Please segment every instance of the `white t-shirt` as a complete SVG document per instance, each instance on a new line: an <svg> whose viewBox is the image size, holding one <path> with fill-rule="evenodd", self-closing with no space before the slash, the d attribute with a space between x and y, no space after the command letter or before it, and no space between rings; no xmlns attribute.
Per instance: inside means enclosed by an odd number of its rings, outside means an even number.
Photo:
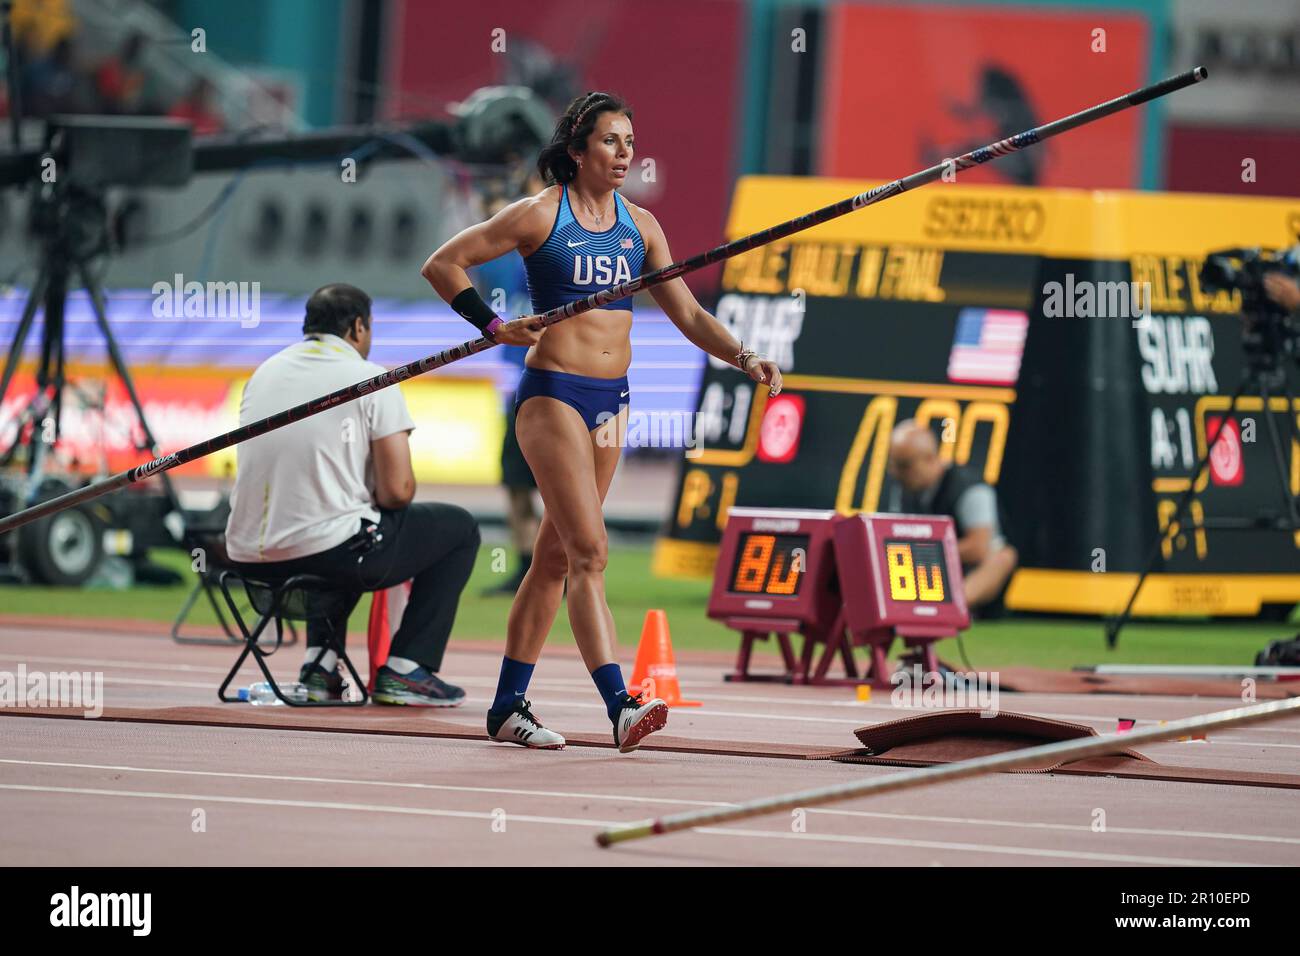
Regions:
<svg viewBox="0 0 1300 956"><path fill-rule="evenodd" d="M415 428L399 386L390 386L237 445L237 474L226 532L227 552L232 560L243 562L283 561L323 552L342 543L359 531L362 517L378 522L379 513L374 503L370 442ZM242 426L383 373L386 368L366 360L346 341L334 335L319 335L286 348L259 365L244 389L239 419Z"/></svg>

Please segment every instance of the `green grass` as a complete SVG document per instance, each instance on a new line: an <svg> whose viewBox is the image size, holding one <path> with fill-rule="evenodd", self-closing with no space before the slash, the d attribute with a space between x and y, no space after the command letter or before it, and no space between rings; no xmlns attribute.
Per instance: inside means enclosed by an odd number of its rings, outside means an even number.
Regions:
<svg viewBox="0 0 1300 956"><path fill-rule="evenodd" d="M1089 663L1207 664L1249 664L1266 642L1293 634L1296 625L1256 623L1192 622L1185 624L1137 624L1124 629L1117 651L1106 651L1102 622L1072 619L1018 618L974 624L963 639L971 664L980 669L1031 666L1061 669ZM676 649L735 650L737 635L704 615L710 583L659 579L651 576L649 548L613 549L607 574L607 594L621 643L631 649L637 644L646 609L665 609ZM188 590L188 583L171 587L139 587L123 591L0 586L0 607L5 613L87 618L128 618L171 622ZM461 603L452 640L483 639L504 640L509 599L479 597L482 591L501 579L490 568L492 548L484 548ZM152 556L159 562L190 575L188 558L176 552L158 551ZM570 644L574 641L562 607L550 641ZM365 632L369 598L361 601L348 629L356 636ZM193 623L216 624L207 602L199 602L190 618ZM939 645L940 656L957 663L960 654L952 641Z"/></svg>

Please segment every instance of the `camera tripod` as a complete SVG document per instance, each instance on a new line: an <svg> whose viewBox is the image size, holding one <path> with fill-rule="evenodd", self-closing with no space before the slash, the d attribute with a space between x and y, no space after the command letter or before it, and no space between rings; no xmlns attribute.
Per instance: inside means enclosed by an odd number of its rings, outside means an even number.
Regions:
<svg viewBox="0 0 1300 956"><path fill-rule="evenodd" d="M44 462L59 440L66 375L64 334L67 295L75 275L88 295L96 324L104 341L112 368L123 384L140 423L143 439L138 449L157 457L160 453L127 366L107 319L104 291L89 265L107 246L107 219L103 197L96 191L44 183L34 203L34 230L41 241L40 266L11 343L0 383L0 401L5 397L17 369L38 308L43 311L42 341L36 373L36 391L25 409L18 414L13 443L0 454L0 468L9 467L25 446L27 479L22 495L21 508L35 503L42 493ZM173 485L168 475L161 475L165 497L173 513L183 514Z"/></svg>
<svg viewBox="0 0 1300 956"><path fill-rule="evenodd" d="M1247 318L1249 332L1245 339L1246 366L1213 439L1209 441L1167 525L1159 532L1123 612L1106 625L1107 648L1114 649L1120 631L1130 618L1143 584L1154 568L1166 543L1171 543L1183 529L1183 521L1197 491L1197 487L1217 446L1228 429L1228 421L1240 412L1243 397L1259 398L1269 440L1281 502L1281 514L1258 514L1255 518L1237 517L1206 518L1197 527L1206 529L1283 531L1300 532L1300 505L1290 489L1286 449L1275 415L1270 408L1272 398L1283 396L1290 440L1300 445L1300 428L1296 398L1288 379L1288 359L1300 369L1300 358L1295 353L1295 338L1281 317L1254 316Z"/></svg>

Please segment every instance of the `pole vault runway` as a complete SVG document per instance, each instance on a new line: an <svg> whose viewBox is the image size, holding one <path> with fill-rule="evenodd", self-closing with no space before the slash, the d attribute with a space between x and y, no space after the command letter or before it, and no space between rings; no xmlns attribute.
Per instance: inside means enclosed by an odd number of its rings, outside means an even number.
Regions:
<svg viewBox="0 0 1300 956"><path fill-rule="evenodd" d="M106 715L98 720L0 710L0 841L7 864L141 864L609 864L621 858L645 864L880 865L1275 865L1300 863L1300 837L1291 821L1296 793L1287 787L1036 773L1005 773L663 837L651 842L600 851L591 841L602 827L893 773L895 769L805 758L808 752L852 748L854 729L917 712L892 706L886 692L863 704L847 689L725 684L725 655L684 655L678 666L687 694L705 706L672 710L663 748L618 755L572 649L556 648L539 664L534 692L537 712L572 741L566 751L545 753L490 743L481 733L498 647L453 641L444 673L469 691L470 702L450 712L369 707L350 712L217 705L214 689L237 651L235 647L177 647L155 630L126 628L90 633L70 625L41 627L10 619L0 625L0 669L101 671ZM1204 742L1156 744L1141 751L1166 767L1212 768L1224 775L1300 775L1300 718L1223 732ZM1145 724L1224 709L1237 701L1205 698L1003 693L1000 709L1070 720L1110 732L1121 716Z"/></svg>

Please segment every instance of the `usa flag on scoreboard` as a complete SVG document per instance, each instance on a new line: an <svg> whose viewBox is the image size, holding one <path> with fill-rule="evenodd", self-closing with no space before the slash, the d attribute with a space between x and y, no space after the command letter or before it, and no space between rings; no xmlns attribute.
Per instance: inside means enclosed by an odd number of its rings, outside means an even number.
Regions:
<svg viewBox="0 0 1300 956"><path fill-rule="evenodd" d="M1014 385L1017 381L1028 325L1028 315L1023 311L967 307L960 310L946 374L954 382L999 385Z"/></svg>

